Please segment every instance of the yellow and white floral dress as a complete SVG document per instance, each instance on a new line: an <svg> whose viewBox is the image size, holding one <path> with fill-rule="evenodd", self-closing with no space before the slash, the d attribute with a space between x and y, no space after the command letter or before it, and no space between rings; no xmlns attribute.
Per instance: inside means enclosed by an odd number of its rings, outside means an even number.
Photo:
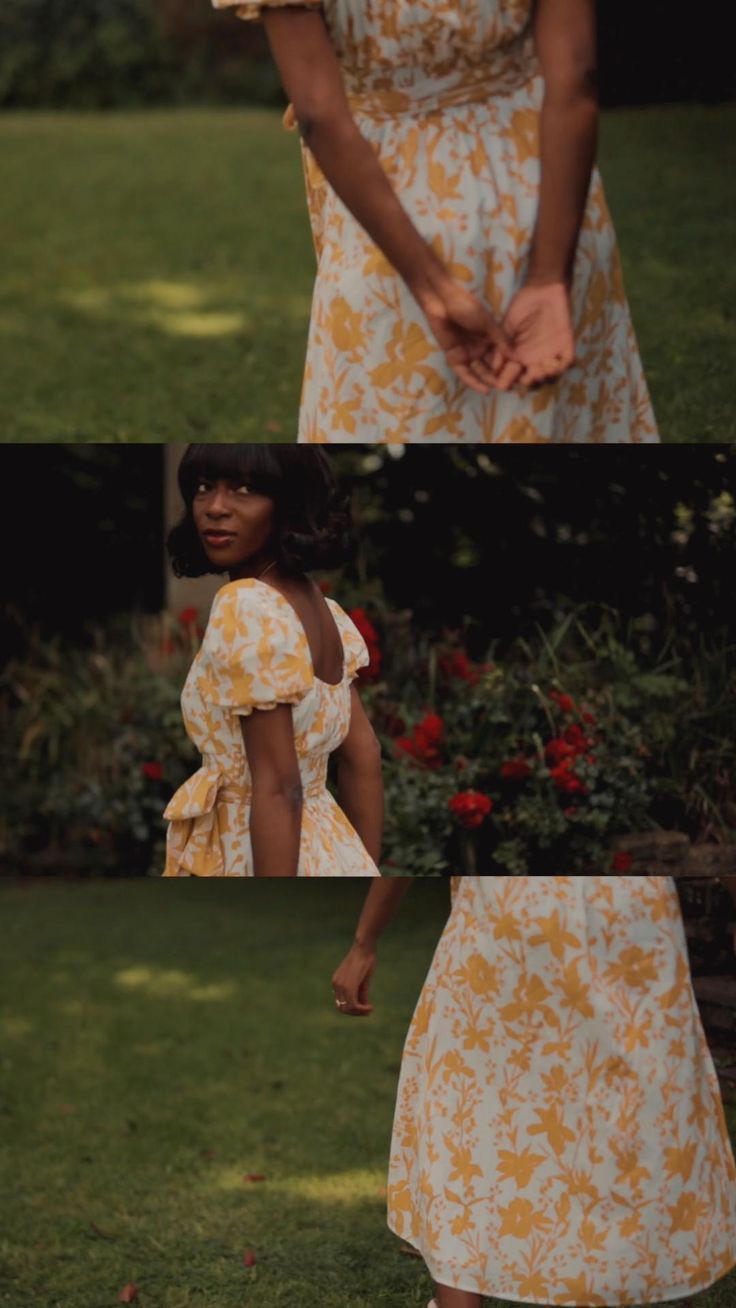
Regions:
<svg viewBox="0 0 736 1308"><path fill-rule="evenodd" d="M628 1305L687 1297L711 1284L736 1264L736 1171L715 1071L695 1003L677 891L671 878L638 876L519 877L458 877L453 906L410 1027L403 1058L391 1153L388 1202L390 1228L419 1249L438 1283L511 1301L552 1305Z"/></svg>
<svg viewBox="0 0 736 1308"><path fill-rule="evenodd" d="M333 600L327 600L341 637L344 654L342 681L334 686L315 677L306 633L292 606L278 591L263 581L244 579L224 585L216 595L200 651L196 655L182 693L182 710L187 733L202 755L202 767L174 794L163 815L169 822L164 876L243 877L254 875L250 837L250 776L238 717L283 703L292 704L295 740L304 795L298 875L307 877L376 876L380 874L354 829L326 787L328 757L344 740L350 725L350 684L369 657L365 642L350 618Z"/></svg>
<svg viewBox="0 0 736 1308"><path fill-rule="evenodd" d="M623 286L618 249L599 174L594 173L574 271L573 299L579 361L560 381L532 392L479 395L457 381L406 286L326 183L310 153L304 150L310 216L318 257L298 437L303 442L653 443L659 439ZM480 294L499 318L524 279L540 194L539 114L544 90L531 31L533 0L325 0L310 7L321 8L344 75L351 110L419 230L434 246L459 281ZM232 6L243 19L258 18L267 5L283 5L290 0L212 0L217 8Z"/></svg>

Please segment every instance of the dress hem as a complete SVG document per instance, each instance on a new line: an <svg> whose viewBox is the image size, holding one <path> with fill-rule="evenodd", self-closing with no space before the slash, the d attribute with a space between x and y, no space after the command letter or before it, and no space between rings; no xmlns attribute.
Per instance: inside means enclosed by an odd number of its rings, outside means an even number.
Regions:
<svg viewBox="0 0 736 1308"><path fill-rule="evenodd" d="M516 1304L526 1304L535 1305L539 1308L549 1308L549 1298L519 1298L508 1294L491 1285L480 1289L478 1285L450 1283L443 1276L416 1241L398 1232L389 1219L387 1226L393 1234L420 1254L434 1283L461 1291ZM736 1257L731 1266L711 1279L698 1286L689 1285L670 1290L646 1299L622 1299L606 1300L606 1308L649 1308L653 1305L672 1302L705 1292L714 1286L736 1268ZM585 1301L571 1298L570 1300L555 1300L557 1308L590 1308L591 1300Z"/></svg>

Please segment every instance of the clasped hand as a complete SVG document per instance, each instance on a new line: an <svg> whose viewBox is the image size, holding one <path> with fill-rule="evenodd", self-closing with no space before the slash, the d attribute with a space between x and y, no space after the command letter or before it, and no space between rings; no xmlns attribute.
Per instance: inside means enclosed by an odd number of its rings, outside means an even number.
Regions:
<svg viewBox="0 0 736 1308"><path fill-rule="evenodd" d="M456 283L451 283L441 295L435 296L423 307L433 332L454 372L465 385L484 395L493 389L501 391L539 386L557 379L575 362L575 343L568 287L561 281L541 284L529 283L516 292L500 324L474 294Z"/></svg>

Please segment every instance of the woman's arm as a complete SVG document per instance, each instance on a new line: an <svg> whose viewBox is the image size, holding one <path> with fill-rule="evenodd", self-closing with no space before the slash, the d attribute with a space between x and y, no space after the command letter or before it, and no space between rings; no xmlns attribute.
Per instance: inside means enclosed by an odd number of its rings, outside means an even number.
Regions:
<svg viewBox="0 0 736 1308"><path fill-rule="evenodd" d="M289 6L264 10L264 19L270 46L286 92L291 101L303 139L331 187L403 279L426 316L452 367L468 386L485 394L494 383L502 361L511 357L502 330L479 300L453 279L443 261L420 234L396 194L373 148L356 125L347 100L341 70L321 13Z"/></svg>
<svg viewBox="0 0 736 1308"><path fill-rule="evenodd" d="M541 184L538 209L525 282L514 296L502 324L515 350L515 360L503 369L497 382L501 390L510 377L518 378L522 386L538 386L555 380L575 363L576 354L570 295L573 265L586 204L597 147L598 109L596 87L596 33L595 0L536 0L535 40L546 87L540 119Z"/></svg>
<svg viewBox="0 0 736 1308"><path fill-rule="evenodd" d="M357 924L353 946L332 977L332 985L341 1014L352 1016L369 1016L374 1007L369 1001L369 986L376 967L378 942L404 898L412 882L412 878L386 878L372 882Z"/></svg>
<svg viewBox="0 0 736 1308"><path fill-rule="evenodd" d="M252 781L252 793L250 830L255 877L297 877L301 834L302 802L302 787L294 739L292 712L290 705L282 704L273 709L254 711L246 717L240 717L245 750Z"/></svg>
<svg viewBox="0 0 736 1308"><path fill-rule="evenodd" d="M598 134L597 60L595 0L537 0L535 19L535 40L545 85L540 125L541 187L538 215L531 253L527 284L569 283L596 155Z"/></svg>
<svg viewBox="0 0 736 1308"><path fill-rule="evenodd" d="M384 792L383 788L380 745L365 712L355 685L351 689L351 714L348 734L335 753L337 761L338 801L374 862L380 863L383 826Z"/></svg>

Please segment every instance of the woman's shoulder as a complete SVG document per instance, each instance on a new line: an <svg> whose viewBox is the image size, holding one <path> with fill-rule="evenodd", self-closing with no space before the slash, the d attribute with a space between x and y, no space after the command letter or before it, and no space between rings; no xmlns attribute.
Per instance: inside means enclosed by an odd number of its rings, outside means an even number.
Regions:
<svg viewBox="0 0 736 1308"><path fill-rule="evenodd" d="M275 588L255 578L244 578L227 583L218 590L212 606L208 627L219 633L226 642L247 640L259 643L267 634L271 640L278 635L281 641L299 648L305 639L302 625L290 602Z"/></svg>
<svg viewBox="0 0 736 1308"><path fill-rule="evenodd" d="M256 578L243 578L228 582L217 590L211 612L225 608L230 608L254 614L277 611L284 615L293 614L293 610L287 599L273 586Z"/></svg>
<svg viewBox="0 0 736 1308"><path fill-rule="evenodd" d="M313 675L309 650L304 630L289 602L274 588L255 579L247 578L225 584L216 594L203 644L201 668L217 685L219 698L214 702L238 706L239 711L248 711L248 706L270 707L279 702L296 703L313 685Z"/></svg>

